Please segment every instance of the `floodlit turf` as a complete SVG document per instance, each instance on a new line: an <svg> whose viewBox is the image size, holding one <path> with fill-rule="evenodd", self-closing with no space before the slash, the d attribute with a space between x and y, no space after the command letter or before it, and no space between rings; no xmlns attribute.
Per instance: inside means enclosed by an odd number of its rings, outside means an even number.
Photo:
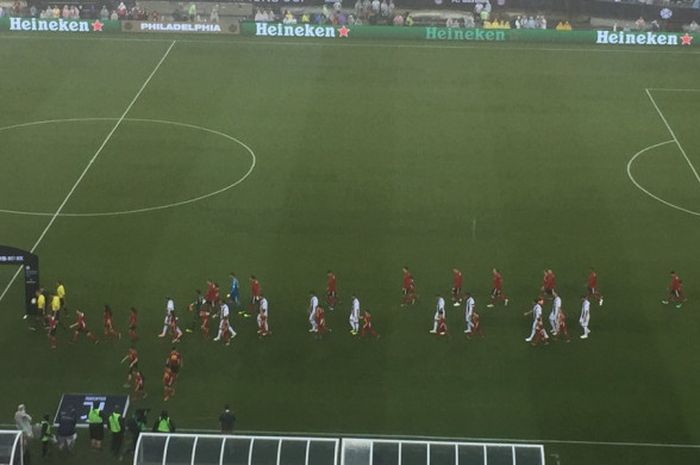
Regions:
<svg viewBox="0 0 700 465"><path fill-rule="evenodd" d="M119 216L57 218L38 247L43 284L50 287L59 278L67 284L69 306L85 309L90 327L100 329L102 304L113 305L116 325L125 332L129 305L140 309L140 351L149 397L141 405L161 410L161 368L170 344L155 337L162 324L165 295L173 295L181 311L209 278L227 288L229 271L237 271L248 298L247 275L256 274L269 301L272 338L257 339L254 320L234 319L239 335L228 348L189 334L181 345L185 363L168 410L181 428L214 428L223 403L232 403L241 430L691 444L700 444L696 290L700 281L697 238L700 218L668 207L639 191L627 177L626 164L637 151L672 138L643 89L696 87L700 63L695 54L573 48L569 51L505 46L428 48L380 46L298 45L233 40L216 43L178 41L64 207L65 214L131 210L179 202L223 188L241 178L251 166L251 156L240 144L202 130L133 119L168 120L223 132L247 144L255 152L256 167L243 183L219 195L176 208ZM42 37L6 40L0 35L2 127L26 122L73 118L119 118L170 45L167 41L66 40ZM128 342L68 345L68 333L59 331L59 350L51 352L43 333L31 333L22 319L23 288L18 281L0 304L2 371L0 406L8 423L17 404L25 402L33 415L54 411L63 392L121 393L126 373L120 362ZM92 120L46 124L0 131L0 208L54 213L117 120ZM674 143L639 156L630 171L645 188L675 205L700 212L697 181ZM700 450L544 443L549 463L563 464L698 463ZM531 321L522 315L538 291L544 267L555 269L574 340L537 349L524 344ZM447 307L451 338L429 336L436 292L448 295L453 267L460 267L481 311L484 339L463 338L461 310ZM696 130L700 93L652 92L693 165L700 167L700 133ZM306 308L309 289L324 292L326 269L336 271L342 305L328 316L333 333L319 342L307 333ZM0 214L0 243L31 249L51 218ZM606 305L592 310L590 340L578 340L579 301L589 266L596 266ZM373 315L381 340L358 340L347 333L349 295L354 290ZM691 300L681 311L660 305L672 268L681 274ZM492 266L502 269L509 308L486 309ZM421 300L409 309L399 308L402 265L413 270ZM15 270L1 269L2 289Z"/></svg>

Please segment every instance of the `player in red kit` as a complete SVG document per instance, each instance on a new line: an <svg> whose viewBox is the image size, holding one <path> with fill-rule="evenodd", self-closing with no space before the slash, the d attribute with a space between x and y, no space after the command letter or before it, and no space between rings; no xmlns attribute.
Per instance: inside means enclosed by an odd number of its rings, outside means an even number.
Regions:
<svg viewBox="0 0 700 465"><path fill-rule="evenodd" d="M542 319L538 319L536 323L535 332L534 336L531 342L531 346L536 346L542 343L545 345L549 345L549 341L545 331L544 326Z"/></svg>
<svg viewBox="0 0 700 465"><path fill-rule="evenodd" d="M124 385L125 388L131 387L132 385L133 374L138 370L138 360L139 362L138 352L133 344L129 349L127 353L123 358L120 363L125 363L123 362L128 361L128 370L127 381Z"/></svg>
<svg viewBox="0 0 700 465"><path fill-rule="evenodd" d="M164 370L163 379L163 385L164 395L163 400L167 402L170 398L175 396L175 387L176 377L170 368L166 366Z"/></svg>
<svg viewBox="0 0 700 465"><path fill-rule="evenodd" d="M261 287L259 282L257 278L253 275L251 275L249 281L250 283L251 301L248 307L249 316L255 311L258 304L260 300L261 291Z"/></svg>
<svg viewBox="0 0 700 465"><path fill-rule="evenodd" d="M92 332L87 328L85 314L79 310L76 310L76 322L69 326L72 329L74 329L74 334L72 342L77 342L79 337L81 333L85 333L89 340L95 344L99 343L99 342Z"/></svg>
<svg viewBox="0 0 700 465"><path fill-rule="evenodd" d="M447 326L445 316L445 314L443 310L439 310L438 315L436 334L440 336L444 336L448 334Z"/></svg>
<svg viewBox="0 0 700 465"><path fill-rule="evenodd" d="M113 314L110 306L105 304L103 312L104 338L114 338L121 339L121 333L114 329L113 320Z"/></svg>
<svg viewBox="0 0 700 465"><path fill-rule="evenodd" d="M503 292L502 288L503 282L501 273L494 267L492 270L492 281L491 302L486 306L489 308L493 308L498 301L503 301L505 306L507 306L509 300Z"/></svg>
<svg viewBox="0 0 700 465"><path fill-rule="evenodd" d="M337 301L337 297L336 276L330 269L327 273L327 302L328 306L331 311L335 308Z"/></svg>
<svg viewBox="0 0 700 465"><path fill-rule="evenodd" d="M180 342L183 335L183 331L179 327L179 320L174 310L169 315L168 325L173 338L170 343L175 343Z"/></svg>
<svg viewBox="0 0 700 465"><path fill-rule="evenodd" d="M316 322L317 328L316 337L319 338L328 331L331 331L327 326L325 315L325 310L319 305L316 310Z"/></svg>
<svg viewBox="0 0 700 465"><path fill-rule="evenodd" d="M200 328L201 332L204 338L209 338L209 324L210 310L209 312L210 307L208 303L203 303L205 304L201 305L199 310Z"/></svg>
<svg viewBox="0 0 700 465"><path fill-rule="evenodd" d="M566 342L570 342L570 338L568 332L567 322L566 319L566 315L563 309L564 308L560 308L558 315L558 322L557 324L558 330L555 336L558 339L563 336L565 338Z"/></svg>
<svg viewBox="0 0 700 465"><path fill-rule="evenodd" d="M366 310L365 310L362 317L363 322L363 326L360 330L359 336L364 338L365 332L369 332L370 335L376 338L380 337L374 329L372 323L372 315Z"/></svg>
<svg viewBox="0 0 700 465"><path fill-rule="evenodd" d="M403 272L402 291L403 297L401 306L404 307L409 304L415 304L417 298L416 291L416 287L415 282L410 272L406 266L403 267Z"/></svg>
<svg viewBox="0 0 700 465"><path fill-rule="evenodd" d="M687 300L684 295L683 288L683 283L680 277L673 271L671 271L671 282L668 288L669 290L669 295L668 300L663 300L662 303L664 304L675 303L676 308L680 309L683 303Z"/></svg>
<svg viewBox="0 0 700 465"><path fill-rule="evenodd" d="M597 301L600 307L603 305L603 298L600 293L598 289L597 282L597 274L592 267L590 270L589 275L587 279L587 287L588 297L589 301Z"/></svg>
<svg viewBox="0 0 700 465"><path fill-rule="evenodd" d="M453 306L457 307L461 304L462 296L462 292L463 276L461 271L457 268L453 268L453 277L452 296Z"/></svg>
<svg viewBox="0 0 700 465"><path fill-rule="evenodd" d="M57 346L56 345L56 331L58 320L54 315L50 315L48 318L47 332L50 343L50 347L55 350Z"/></svg>
<svg viewBox="0 0 700 465"><path fill-rule="evenodd" d="M480 326L480 316L475 309L472 313L471 321L472 325L471 332L467 334L468 339L469 338L473 335L479 334L478 335L482 337L483 337L483 333Z"/></svg>
<svg viewBox="0 0 700 465"><path fill-rule="evenodd" d="M131 341L134 342L138 339L137 332L137 328L138 324L137 319L137 311L135 307L131 307L129 316L128 329L128 334Z"/></svg>
<svg viewBox="0 0 700 465"><path fill-rule="evenodd" d="M212 306L218 301L219 291L216 285L213 281L207 281L207 290L205 296L205 302Z"/></svg>
<svg viewBox="0 0 700 465"><path fill-rule="evenodd" d="M136 400L145 398L147 395L145 391L145 378L140 370L135 370L133 377L134 382L133 383L133 399Z"/></svg>
<svg viewBox="0 0 700 465"><path fill-rule="evenodd" d="M175 377L183 365L183 361L182 356L175 346L173 346L166 360L165 364L172 372Z"/></svg>
<svg viewBox="0 0 700 465"><path fill-rule="evenodd" d="M543 283L541 290L546 295L552 296L554 291L556 287L556 277L554 273L551 269L544 270Z"/></svg>

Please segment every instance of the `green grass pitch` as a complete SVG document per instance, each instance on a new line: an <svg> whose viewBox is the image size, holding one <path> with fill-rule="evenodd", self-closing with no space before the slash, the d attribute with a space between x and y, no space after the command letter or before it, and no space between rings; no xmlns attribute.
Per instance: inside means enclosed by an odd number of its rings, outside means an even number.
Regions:
<svg viewBox="0 0 700 465"><path fill-rule="evenodd" d="M672 139L644 88L696 88L700 62L693 52L496 45L453 47L264 42L241 40L177 42L66 203L64 214L126 211L180 202L216 191L240 179L251 166L251 154L233 140L199 129L143 120L167 120L219 131L242 141L255 152L256 167L244 181L221 194L177 207L117 216L58 216L39 245L43 283L50 287L59 278L67 284L70 305L81 306L94 330L100 328L102 304L113 305L116 325L125 332L129 305L140 309L140 350L149 396L141 405L161 410L161 367L170 344L155 337L162 324L165 295L173 295L181 311L208 278L227 286L229 272L237 271L247 299L247 275L256 274L269 301L272 338L257 339L254 319L234 320L239 335L228 348L189 334L181 344L185 364L175 398L166 406L181 428L215 428L218 412L226 401L236 410L240 430L263 431L418 435L565 441L544 444L549 464L692 464L700 462L700 449L573 444L566 441L700 444L698 318L695 300L700 280L698 217L669 207L643 193L627 178L627 163L640 149ZM169 46L169 41L78 40L61 37L3 35L0 127L45 120L89 119L0 130L0 209L54 213ZM68 345L68 333L59 331L59 349L51 352L44 334L29 332L22 316L23 288L17 281L0 304L1 408L5 424L22 401L35 416L54 411L62 392L120 393L127 373L119 364L128 342ZM675 206L700 211L699 185L675 142L641 154L629 169L641 186ZM531 321L522 315L538 291L544 267L555 269L574 340L537 349L524 344ZM480 309L485 337L468 341L461 335L461 309L447 308L451 339L430 337L435 293L448 295L454 266L461 268ZM700 164L700 132L696 131L700 92L651 92L693 165ZM336 271L342 305L328 316L333 334L319 342L307 334L307 291L323 292L328 268ZM0 213L0 243L31 249L52 217ZM593 308L590 340L578 340L578 302L589 266L595 266L606 305ZM381 340L356 340L347 333L349 293L355 291L373 315ZM680 310L660 305L672 268L683 277L690 301ZM509 307L486 309L492 266L502 269ZM406 264L415 276L421 300L408 310L400 308L401 267ZM3 290L15 269L2 268L0 280ZM90 451L81 451L74 462L90 463Z"/></svg>

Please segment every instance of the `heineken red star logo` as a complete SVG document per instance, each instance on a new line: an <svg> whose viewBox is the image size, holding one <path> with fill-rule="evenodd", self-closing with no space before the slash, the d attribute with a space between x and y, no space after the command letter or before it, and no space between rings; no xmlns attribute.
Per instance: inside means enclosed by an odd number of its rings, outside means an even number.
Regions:
<svg viewBox="0 0 700 465"><path fill-rule="evenodd" d="M348 34L350 31L351 30L344 25L339 29L338 30L340 39L344 37L347 38L349 37Z"/></svg>
<svg viewBox="0 0 700 465"><path fill-rule="evenodd" d="M685 46L689 46L692 44L693 36L692 36L687 33L684 34L684 35L680 37L682 42L682 45Z"/></svg>
<svg viewBox="0 0 700 465"><path fill-rule="evenodd" d="M95 20L91 25L93 32L101 32L103 28L104 24L98 20Z"/></svg>

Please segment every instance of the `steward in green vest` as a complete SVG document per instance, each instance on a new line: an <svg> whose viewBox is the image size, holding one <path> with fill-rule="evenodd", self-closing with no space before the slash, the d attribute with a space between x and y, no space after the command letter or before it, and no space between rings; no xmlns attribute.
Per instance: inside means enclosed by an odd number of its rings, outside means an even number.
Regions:
<svg viewBox="0 0 700 465"><path fill-rule="evenodd" d="M175 425L169 417L167 411L163 410L160 415L156 420L152 429L153 432L166 433L170 433L175 432Z"/></svg>
<svg viewBox="0 0 700 465"><path fill-rule="evenodd" d="M41 423L41 433L42 453L42 457L46 457L48 452L49 444L55 442L55 438L53 434L53 427L49 419L49 415L45 414Z"/></svg>
<svg viewBox="0 0 700 465"><path fill-rule="evenodd" d="M104 436L104 423L103 414L99 407L99 402L94 401L93 404L88 413L88 420L91 443L91 447L97 449L101 449Z"/></svg>
<svg viewBox="0 0 700 465"><path fill-rule="evenodd" d="M116 405L112 413L108 418L108 426L111 433L111 450L115 457L119 458L124 436L124 432L125 428L124 419L121 415L119 406Z"/></svg>

